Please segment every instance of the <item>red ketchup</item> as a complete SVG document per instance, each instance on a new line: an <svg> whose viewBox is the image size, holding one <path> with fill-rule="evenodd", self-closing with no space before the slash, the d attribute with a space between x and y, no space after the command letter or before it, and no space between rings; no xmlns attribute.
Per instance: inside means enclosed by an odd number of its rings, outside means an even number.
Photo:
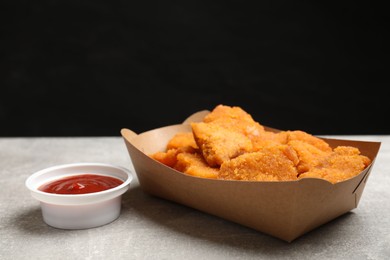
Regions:
<svg viewBox="0 0 390 260"><path fill-rule="evenodd" d="M37 189L44 192L59 194L81 194L92 193L102 191L113 188L122 184L123 182L122 180L112 177L103 175L91 174L81 174L79 175L69 176L52 181L44 184Z"/></svg>

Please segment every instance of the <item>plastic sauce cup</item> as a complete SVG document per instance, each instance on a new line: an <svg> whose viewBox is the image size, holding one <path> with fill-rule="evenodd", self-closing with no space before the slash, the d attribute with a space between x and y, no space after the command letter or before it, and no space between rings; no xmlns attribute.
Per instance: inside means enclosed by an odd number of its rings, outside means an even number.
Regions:
<svg viewBox="0 0 390 260"><path fill-rule="evenodd" d="M36 172L29 176L25 183L26 187L30 190L32 197L40 201L43 219L45 223L55 228L68 229L84 229L96 227L110 223L119 217L121 209L121 200L122 196L129 188L134 175L127 169L122 167L101 163L74 163L72 164L67 164L50 167ZM82 175L85 174L93 174L104 175L117 178L124 182L116 187L101 191L82 194L59 194L46 192L39 190L42 185L58 179L75 175Z"/></svg>

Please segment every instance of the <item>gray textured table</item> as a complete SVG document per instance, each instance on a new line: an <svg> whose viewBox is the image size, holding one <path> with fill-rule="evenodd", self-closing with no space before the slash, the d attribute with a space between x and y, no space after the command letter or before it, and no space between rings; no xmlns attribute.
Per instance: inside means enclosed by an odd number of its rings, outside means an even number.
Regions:
<svg viewBox="0 0 390 260"><path fill-rule="evenodd" d="M92 229L69 231L51 228L43 222L38 201L32 198L24 183L28 176L34 172L53 165L78 162L98 162L109 163L133 169L122 137L82 138L0 138L0 259L197 259L369 259L390 259L390 136L332 136L336 138L383 142L358 208L318 228L290 243L285 242L250 229L198 211L145 194L140 188L136 176L128 192L124 194L121 216L110 224Z"/></svg>

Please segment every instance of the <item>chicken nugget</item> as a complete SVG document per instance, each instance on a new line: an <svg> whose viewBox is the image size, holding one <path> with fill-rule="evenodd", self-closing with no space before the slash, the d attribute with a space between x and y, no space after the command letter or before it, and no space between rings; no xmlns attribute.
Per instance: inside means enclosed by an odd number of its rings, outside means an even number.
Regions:
<svg viewBox="0 0 390 260"><path fill-rule="evenodd" d="M233 131L220 126L213 123L208 123L200 122L198 123L191 123L192 128L194 135L195 140L197 144L201 151L204 158L209 165L213 167L221 165L225 161L229 160L238 156L246 152L250 152L252 149L252 143L250 139L243 134L239 132Z"/></svg>
<svg viewBox="0 0 390 260"><path fill-rule="evenodd" d="M172 167L176 164L177 160L176 157L179 151L178 149L170 149L165 152L157 152L148 156L170 167Z"/></svg>
<svg viewBox="0 0 390 260"><path fill-rule="evenodd" d="M249 114L241 108L236 106L228 106L220 104L215 107L208 115L206 115L203 121L207 123L210 122L214 121L221 118L226 118L237 119L245 121L249 121L253 122L254 121L251 115Z"/></svg>
<svg viewBox="0 0 390 260"><path fill-rule="evenodd" d="M223 105L217 105L212 111L212 112L205 116L203 122L208 123L213 123L222 127L227 128L233 131L237 131L242 133L248 137L252 139L254 137L258 136L265 131L263 126L257 122L253 120L252 116L245 111L239 107L231 107Z"/></svg>
<svg viewBox="0 0 390 260"><path fill-rule="evenodd" d="M335 148L333 152L314 167L309 170L309 171L299 175L299 178L305 178L310 177L321 178L326 180L332 183L335 183L349 179L357 175L367 167L371 163L371 159L366 156L360 154L359 149L355 147L345 146L340 146Z"/></svg>
<svg viewBox="0 0 390 260"><path fill-rule="evenodd" d="M193 148L193 150L199 149L196 143L192 132L187 132L185 133L178 133L173 136L169 141L167 145L167 149L170 149L187 147L188 149Z"/></svg>
<svg viewBox="0 0 390 260"><path fill-rule="evenodd" d="M297 130L293 131L287 131L288 133L287 142L291 141L296 140L302 141L310 144L314 146L323 151L328 152L332 151L332 149L327 142L326 142L322 139L319 138L300 130Z"/></svg>
<svg viewBox="0 0 390 260"><path fill-rule="evenodd" d="M303 141L297 140L293 140L288 142L288 145L292 147L296 152L298 156L299 160L299 162L297 166L298 173L303 173L308 171L313 167L319 164L323 159L331 154L331 151L324 151L309 143Z"/></svg>
<svg viewBox="0 0 390 260"><path fill-rule="evenodd" d="M216 179L218 176L219 169L210 167L204 159L202 155L197 153L180 153L177 157L177 161L173 168L179 171L190 175L199 177Z"/></svg>
<svg viewBox="0 0 390 260"><path fill-rule="evenodd" d="M278 145L282 144L286 144L287 142L288 133L285 131L283 131L276 133L269 131L265 131L263 132L257 136L251 139L252 140L253 148L254 151L260 150L265 147L268 146Z"/></svg>
<svg viewBox="0 0 390 260"><path fill-rule="evenodd" d="M281 181L296 180L298 173L295 165L298 160L296 153L292 148L286 145L281 145L277 146L270 146L256 152L247 153L225 162L220 166L219 179L238 180L270 181Z"/></svg>
<svg viewBox="0 0 390 260"><path fill-rule="evenodd" d="M150 157L170 167L172 167L176 164L177 160L177 154L185 152L190 153L194 153L199 149L195 142L192 132L185 133L178 133L171 138L168 143L166 147L166 152L157 152L150 155Z"/></svg>

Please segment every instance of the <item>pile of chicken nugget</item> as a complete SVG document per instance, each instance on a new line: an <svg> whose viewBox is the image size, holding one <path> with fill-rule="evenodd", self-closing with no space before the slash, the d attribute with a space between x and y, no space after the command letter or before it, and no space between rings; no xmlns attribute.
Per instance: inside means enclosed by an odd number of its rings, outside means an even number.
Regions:
<svg viewBox="0 0 390 260"><path fill-rule="evenodd" d="M371 162L370 158L361 154L358 148L349 146L338 146L333 148L324 140L300 130L275 132L266 130L264 126L254 120L251 115L238 106L230 106L219 104L210 113L206 115L202 122L190 122L192 131L188 132L178 133L169 140L165 151L153 153L149 156L172 168L189 175L206 178L231 180L266 181L288 181L311 177L324 179L332 183L336 183L356 176L368 166Z"/></svg>

